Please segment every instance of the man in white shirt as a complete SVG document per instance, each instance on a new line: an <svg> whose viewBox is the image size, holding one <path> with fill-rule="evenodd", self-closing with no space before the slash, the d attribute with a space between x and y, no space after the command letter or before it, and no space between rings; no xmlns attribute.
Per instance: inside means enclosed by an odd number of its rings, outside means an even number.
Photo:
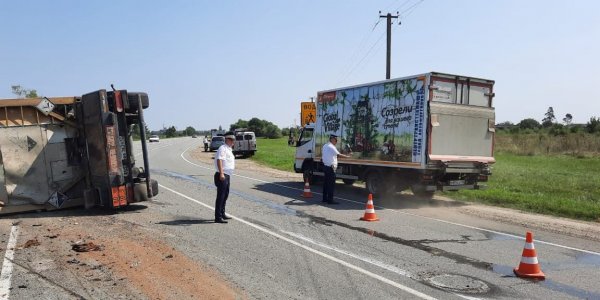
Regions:
<svg viewBox="0 0 600 300"><path fill-rule="evenodd" d="M225 215L225 207L230 188L230 176L232 175L235 168L235 156L233 155L232 148L236 137L230 132L225 134L225 143L218 148L214 159L216 172L214 175L214 183L217 188L217 192L215 208L215 223L228 223L226 220L231 218Z"/></svg>
<svg viewBox="0 0 600 300"><path fill-rule="evenodd" d="M330 204L338 204L340 203L333 200L334 194L335 182L336 178L335 171L337 168L337 157L339 156L343 157L350 158L350 156L339 153L336 147L337 141L337 135L331 134L329 138L329 142L323 145L322 150L322 161L324 165L324 170L325 178L323 186L323 197L322 202Z"/></svg>
<svg viewBox="0 0 600 300"><path fill-rule="evenodd" d="M208 138L207 137L206 135L203 140L204 147L204 151L207 152L208 152L209 142Z"/></svg>

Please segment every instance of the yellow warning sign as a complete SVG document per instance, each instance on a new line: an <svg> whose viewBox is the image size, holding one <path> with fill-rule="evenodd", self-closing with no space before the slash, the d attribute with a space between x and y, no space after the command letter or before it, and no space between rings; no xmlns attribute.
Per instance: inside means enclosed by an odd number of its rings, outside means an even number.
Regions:
<svg viewBox="0 0 600 300"><path fill-rule="evenodd" d="M316 106L314 102L301 102L301 120L302 124L300 125L304 126L309 123L315 123L316 121Z"/></svg>

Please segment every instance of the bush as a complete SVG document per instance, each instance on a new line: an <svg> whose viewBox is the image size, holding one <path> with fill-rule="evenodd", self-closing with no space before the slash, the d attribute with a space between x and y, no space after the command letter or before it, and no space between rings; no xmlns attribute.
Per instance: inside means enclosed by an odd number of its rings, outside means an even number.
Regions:
<svg viewBox="0 0 600 300"><path fill-rule="evenodd" d="M589 122L586 125L586 129L589 133L593 133L600 132L600 118L595 117L591 117Z"/></svg>
<svg viewBox="0 0 600 300"><path fill-rule="evenodd" d="M565 135L568 133L568 129L564 126L561 124L553 124L549 131L550 134L556 136L561 135Z"/></svg>
<svg viewBox="0 0 600 300"><path fill-rule="evenodd" d="M528 118L521 121L517 124L519 128L524 129L536 129L540 128L541 125L540 124L537 120L530 118Z"/></svg>

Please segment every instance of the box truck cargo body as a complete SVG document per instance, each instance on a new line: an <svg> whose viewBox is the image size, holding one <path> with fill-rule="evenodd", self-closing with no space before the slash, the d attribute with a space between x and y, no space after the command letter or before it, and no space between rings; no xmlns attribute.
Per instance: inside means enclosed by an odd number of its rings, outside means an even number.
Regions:
<svg viewBox="0 0 600 300"><path fill-rule="evenodd" d="M304 173L306 179L312 180L313 176L322 176L321 150L331 134L339 136L337 146L340 153L351 155L351 158L340 158L336 175L349 185L356 180L365 181L368 191L377 195L411 188L416 194L430 196L437 190L478 189L491 173L489 166L495 162L493 155L495 114L492 105L494 81L469 77L431 72L426 74L319 92L317 96L317 121L304 127L297 143L295 171Z"/></svg>

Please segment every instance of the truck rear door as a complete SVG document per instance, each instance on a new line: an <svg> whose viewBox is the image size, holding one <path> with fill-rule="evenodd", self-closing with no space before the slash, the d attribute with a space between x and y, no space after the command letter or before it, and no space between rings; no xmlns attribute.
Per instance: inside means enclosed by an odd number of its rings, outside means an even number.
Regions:
<svg viewBox="0 0 600 300"><path fill-rule="evenodd" d="M430 118L428 144L428 157L430 161L457 162L470 162L493 163L494 134L495 112L492 106L493 90L493 81L439 74L430 76L430 100L429 104Z"/></svg>

